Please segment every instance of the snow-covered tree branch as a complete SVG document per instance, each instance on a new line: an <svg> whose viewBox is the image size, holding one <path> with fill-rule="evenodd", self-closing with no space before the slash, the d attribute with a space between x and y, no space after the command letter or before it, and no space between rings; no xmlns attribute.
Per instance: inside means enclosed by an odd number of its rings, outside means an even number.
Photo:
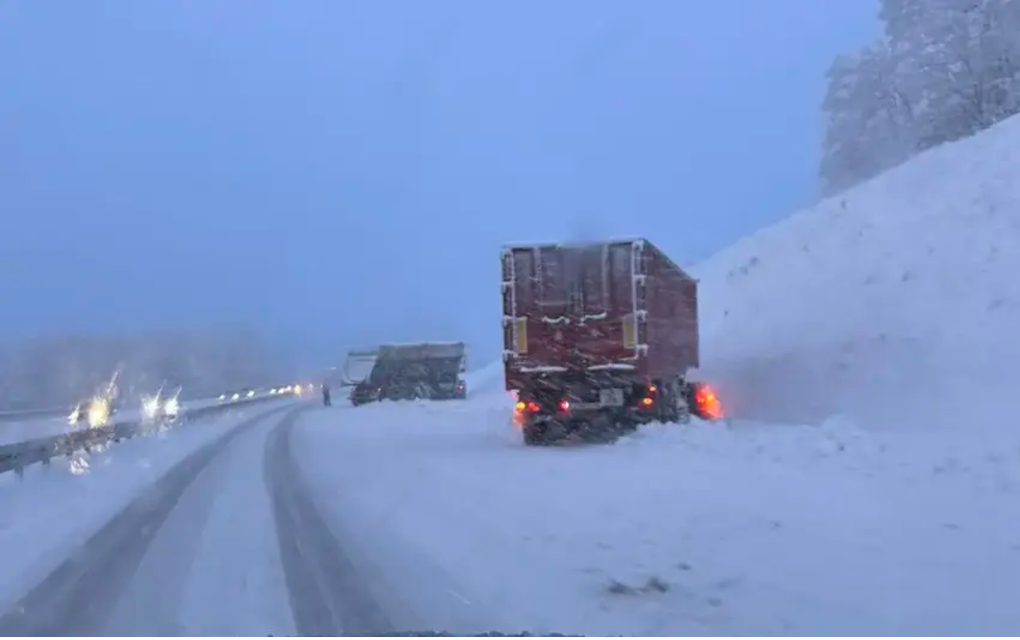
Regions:
<svg viewBox="0 0 1020 640"><path fill-rule="evenodd" d="M976 133L1020 111L1020 0L881 0L881 14L886 28L879 41L854 56L839 57L830 68L828 90L822 107L827 119L820 164L821 189L827 195L856 184L898 164L925 149Z"/></svg>

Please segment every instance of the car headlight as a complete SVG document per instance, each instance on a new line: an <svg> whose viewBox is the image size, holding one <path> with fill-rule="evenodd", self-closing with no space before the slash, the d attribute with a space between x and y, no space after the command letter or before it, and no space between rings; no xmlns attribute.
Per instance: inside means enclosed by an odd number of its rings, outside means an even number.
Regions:
<svg viewBox="0 0 1020 640"><path fill-rule="evenodd" d="M88 413L88 421L91 427L97 427L105 425L108 422L110 414L110 402L105 398L100 398L96 397L90 403Z"/></svg>
<svg viewBox="0 0 1020 640"><path fill-rule="evenodd" d="M151 398L146 398L143 402L142 408L143 412L143 416L147 419L154 419L158 415L160 407L159 397L153 397Z"/></svg>
<svg viewBox="0 0 1020 640"><path fill-rule="evenodd" d="M164 413L168 416L175 417L179 414L180 408L179 400L175 397L167 400L164 406Z"/></svg>

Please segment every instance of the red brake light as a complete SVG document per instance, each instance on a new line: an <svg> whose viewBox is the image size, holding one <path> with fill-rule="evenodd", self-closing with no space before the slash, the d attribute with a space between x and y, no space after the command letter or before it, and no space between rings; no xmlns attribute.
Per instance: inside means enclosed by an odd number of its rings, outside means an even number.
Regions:
<svg viewBox="0 0 1020 640"><path fill-rule="evenodd" d="M559 403L559 407L562 412L568 412L570 408L570 403L568 400L564 399Z"/></svg>
<svg viewBox="0 0 1020 640"><path fill-rule="evenodd" d="M657 392L657 385L651 383L648 387L648 392L653 394Z"/></svg>
<svg viewBox="0 0 1020 640"><path fill-rule="evenodd" d="M532 413L538 412L540 408L538 404L533 401L523 402L525 401L520 401L516 403L515 408L516 412L523 412L526 410Z"/></svg>

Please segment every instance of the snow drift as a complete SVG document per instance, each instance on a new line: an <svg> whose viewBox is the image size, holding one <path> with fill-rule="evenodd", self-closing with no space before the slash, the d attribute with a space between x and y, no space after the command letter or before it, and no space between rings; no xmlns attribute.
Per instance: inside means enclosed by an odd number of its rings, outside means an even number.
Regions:
<svg viewBox="0 0 1020 640"><path fill-rule="evenodd" d="M700 285L704 375L718 381L733 414L769 420L815 422L840 413L868 428L1000 427L1002 417L1014 414L1018 403L1008 391L1020 381L1014 365L1020 352L1020 278L1020 118L1013 118L972 138L934 149L871 181L743 239L695 268Z"/></svg>
<svg viewBox="0 0 1020 640"><path fill-rule="evenodd" d="M442 629L458 635L487 631L608 635L1007 635L1020 626L1015 594L1020 587L1020 513L1014 508L1020 488L1016 449L994 450L971 438L972 450L911 434L872 434L835 420L820 427L735 424L650 425L610 446L530 448L510 423L508 398L481 394L461 403L382 403L341 410L318 409L304 414L294 434L293 447L325 518L394 625L403 629Z"/></svg>

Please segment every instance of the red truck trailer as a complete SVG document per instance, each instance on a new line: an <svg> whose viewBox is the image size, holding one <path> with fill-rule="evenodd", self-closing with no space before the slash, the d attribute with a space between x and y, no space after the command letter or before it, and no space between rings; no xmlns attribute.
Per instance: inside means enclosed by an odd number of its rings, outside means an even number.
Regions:
<svg viewBox="0 0 1020 640"><path fill-rule="evenodd" d="M653 420L668 422L686 421L691 413L708 418L720 417L719 405L709 387L687 381L688 370L699 366L697 283L653 244L643 238L571 245L559 244L505 246L502 255L504 354L506 388L517 395L516 420L522 428L525 444L539 444L575 432L596 440Z"/></svg>

